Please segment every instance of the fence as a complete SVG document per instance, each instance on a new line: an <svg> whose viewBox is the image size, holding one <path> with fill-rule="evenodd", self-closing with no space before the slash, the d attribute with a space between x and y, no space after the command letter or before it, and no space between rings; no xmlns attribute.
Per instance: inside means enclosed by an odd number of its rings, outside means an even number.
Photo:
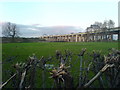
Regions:
<svg viewBox="0 0 120 90"><path fill-rule="evenodd" d="M98 81L98 86L102 88L120 88L120 51L112 48L108 51L111 52L107 55L102 56L100 52L96 51L94 51L87 57L93 57L89 61L84 59L84 56L86 52L86 49L82 49L80 53L76 55L77 54L74 54L68 50L65 50L64 54L60 51L56 50L55 56L52 56L48 58L44 58L43 55L39 60L33 53L33 57L29 57L28 61L25 63L17 63L14 65L13 66L16 71L9 79L0 86L0 89L5 88L6 88L6 85L10 82L14 83L14 87L12 88L23 89L29 89L36 88L35 85L36 81L35 78L39 78L40 77L36 77L36 72L38 67L42 72L42 85L39 87L43 88L47 88L46 83L47 83L46 78L53 79L53 86L50 87L53 88L59 88L63 89L68 88L73 88L77 89L82 88L94 88L97 86L93 84L95 83L93 82ZM78 76L75 77L70 73L70 69L74 68L77 67L76 71L76 72ZM57 63L57 61L59 65L55 66L54 64L50 64L49 62L52 62ZM46 72L50 72L49 77L46 77ZM78 79L75 83L75 78L78 77ZM73 56L77 56L76 60L75 58L74 60ZM92 78L90 75L90 74L94 75ZM78 63L79 67L75 64Z"/></svg>

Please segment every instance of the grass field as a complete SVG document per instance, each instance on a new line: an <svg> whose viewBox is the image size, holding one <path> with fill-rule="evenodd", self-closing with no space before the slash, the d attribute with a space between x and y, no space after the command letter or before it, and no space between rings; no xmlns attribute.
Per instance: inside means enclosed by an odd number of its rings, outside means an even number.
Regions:
<svg viewBox="0 0 120 90"><path fill-rule="evenodd" d="M30 57L33 53L38 57L36 58L41 58L42 56L46 57L53 56L55 55L55 51L58 50L62 51L63 53L65 49L66 50L69 50L74 53L72 54L76 54L80 53L80 52L82 48L86 48L87 50L86 54L88 53L90 53L94 50L98 51L100 50L102 55L106 55L108 53L108 49L113 48L114 48L118 49L119 45L118 46L118 42L75 42L77 43L73 42L42 42L38 43L6 43L2 44L2 57L3 67L2 65L3 70L2 77L4 83L9 77L9 76L11 69L14 73L15 70L13 70L12 65L18 62L26 62L26 61L28 57L29 55ZM41 71L39 70L35 76L40 78L36 80L36 87L41 87L41 83L40 83L42 78L41 77ZM54 82L51 80L47 80L49 79L48 77L50 76L49 73L46 73L46 78L47 84L46 82L46 87L50 87L51 86L51 82ZM75 77L75 74L73 75L75 69L72 69L71 72L74 77ZM90 58L86 56L88 55L86 55L85 59L89 59ZM79 64L76 64L76 67L79 67ZM74 63L74 58L73 61Z"/></svg>

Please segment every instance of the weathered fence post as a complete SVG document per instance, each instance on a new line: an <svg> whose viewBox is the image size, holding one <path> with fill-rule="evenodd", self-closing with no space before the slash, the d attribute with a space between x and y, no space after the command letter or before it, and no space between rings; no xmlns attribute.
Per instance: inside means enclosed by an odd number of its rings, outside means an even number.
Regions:
<svg viewBox="0 0 120 90"><path fill-rule="evenodd" d="M34 87L35 85L35 77L36 71L37 59L35 55L34 54L32 58L31 56L32 64L30 76L30 88L32 88L32 89L36 87Z"/></svg>
<svg viewBox="0 0 120 90"><path fill-rule="evenodd" d="M79 81L79 88L82 86L83 82L83 76L82 78L83 70L82 64L83 62L83 57L86 50L86 47L84 50L83 48L79 55L80 59L80 68Z"/></svg>

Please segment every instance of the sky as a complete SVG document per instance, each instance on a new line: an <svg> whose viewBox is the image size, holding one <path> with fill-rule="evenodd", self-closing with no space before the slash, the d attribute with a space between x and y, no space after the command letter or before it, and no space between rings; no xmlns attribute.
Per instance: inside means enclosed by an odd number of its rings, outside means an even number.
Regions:
<svg viewBox="0 0 120 90"><path fill-rule="evenodd" d="M71 26L80 27L84 29L85 29L95 22L96 21L103 22L104 20L108 20L110 19L114 21L117 28L118 24L118 1L120 0L38 0L1 0L0 3L0 22L9 22L26 25L38 25L42 27L43 26Z"/></svg>

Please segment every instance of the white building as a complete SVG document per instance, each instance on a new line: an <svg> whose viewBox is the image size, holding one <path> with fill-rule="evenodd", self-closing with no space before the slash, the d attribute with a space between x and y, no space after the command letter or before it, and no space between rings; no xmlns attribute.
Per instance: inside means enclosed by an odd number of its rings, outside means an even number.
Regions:
<svg viewBox="0 0 120 90"><path fill-rule="evenodd" d="M120 0L118 3L118 27L120 27Z"/></svg>
<svg viewBox="0 0 120 90"><path fill-rule="evenodd" d="M87 27L86 31L91 32L98 30L100 30L100 26L94 24L89 27Z"/></svg>

